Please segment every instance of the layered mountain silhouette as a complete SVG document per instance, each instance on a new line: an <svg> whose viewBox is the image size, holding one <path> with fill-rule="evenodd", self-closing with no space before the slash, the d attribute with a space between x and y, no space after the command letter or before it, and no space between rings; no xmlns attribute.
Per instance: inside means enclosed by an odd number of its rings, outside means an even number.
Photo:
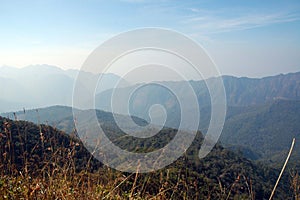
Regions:
<svg viewBox="0 0 300 200"><path fill-rule="evenodd" d="M72 97L74 85L79 71L77 70L63 70L57 67L48 65L32 65L20 69L6 66L0 67L0 78L1 86L0 90L1 94L0 99L0 112L14 111L23 109L24 108L33 108L50 106L55 105L72 105ZM113 74L103 74L101 81L101 87L97 87L96 93L112 88L121 78ZM80 72L82 76L84 76L87 81L83 84L87 89L89 86L89 81L94 82L98 80L100 74L95 74L87 72Z"/></svg>
<svg viewBox="0 0 300 200"><path fill-rule="evenodd" d="M249 159L261 160L278 167L285 157L291 141L294 137L299 140L300 129L299 124L300 114L299 110L300 92L300 72L261 78L254 78L222 76L226 93L227 107L227 112L225 124L220 140L224 146L240 152ZM72 108L65 105L71 105L73 85L79 71L73 70L65 71L56 67L43 65L41 66L31 66L21 69L6 67L0 68L1 93L0 102L0 111L4 117L14 118L52 125L71 134L75 129ZM132 121L150 123L157 121L162 117L160 112L151 112L152 122L149 115L150 108L157 103L165 108L167 118L163 126L178 129L180 121L180 104L172 92L167 91L165 87L159 87L155 84L133 91L133 87L110 89L121 78L110 73L104 76L107 80L101 89L96 92L96 105L98 116L107 123L113 121L111 105L112 93L117 94L119 106L128 106L130 112L118 113L125 118L129 115L135 116ZM199 129L205 134L210 121L210 98L206 83L215 79L213 78L203 81L190 81L189 83L195 91L200 109L200 118ZM162 83L181 92L181 96L187 99L191 98L186 92L186 85L179 81L171 82ZM96 78L99 76L86 72L82 72L87 80ZM293 155L297 161L299 155L299 146L297 143ZM189 122L194 122L192 116L181 128L189 130ZM122 97L132 93L130 101L123 101ZM11 113L4 113L8 111L18 111L15 116ZM191 112L197 108L189 107Z"/></svg>
<svg viewBox="0 0 300 200"><path fill-rule="evenodd" d="M244 77L240 78L231 76L224 76L222 77L226 94L226 104L229 106L240 106L263 105L279 99L288 100L300 100L300 72L281 75L262 78L248 78ZM97 95L97 108L109 111L111 110L111 104L112 92L117 93L119 97L125 96L130 93L134 92L139 96L138 100L143 101L142 106L137 104L128 106L136 108L131 110L134 115L144 118L147 118L148 113L145 114L145 110L149 108L153 103L160 103L163 105L168 101L172 102L168 109L171 111L177 109L174 96L171 98L169 93L165 92L166 88L155 86L158 84L153 84L152 86L144 87L139 90L132 91L134 87L130 87L112 90L107 90ZM200 109L210 105L210 97L206 82L213 82L215 78L211 78L206 80L194 81L189 82L193 88L197 96ZM177 88L177 91L181 91L180 96L186 96L186 98L193 98L185 95L189 85L178 82L162 82L160 83L171 88ZM134 104L134 99L130 102Z"/></svg>

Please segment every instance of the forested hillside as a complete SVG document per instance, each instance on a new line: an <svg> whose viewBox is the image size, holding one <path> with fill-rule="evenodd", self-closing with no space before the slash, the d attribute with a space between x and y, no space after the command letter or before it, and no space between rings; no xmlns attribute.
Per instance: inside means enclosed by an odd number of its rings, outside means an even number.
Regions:
<svg viewBox="0 0 300 200"><path fill-rule="evenodd" d="M278 171L260 165L256 165L232 152L218 145L214 149L205 159L199 160L197 154L203 136L199 133L192 145L183 156L174 163L162 170L147 174L135 174L121 173L103 166L92 157L85 149L79 140L49 126L42 125L38 126L32 123L21 121L13 121L0 117L1 145L1 188L0 196L10 198L44 198L61 197L66 195L70 198L97 198L112 195L123 197L135 196L137 198L178 198L184 196L188 198L212 198L229 199L254 197L258 199L266 199L270 195L271 189L277 177ZM288 186L290 181L285 176L276 193L276 199L287 199L293 196L292 190ZM177 131L163 128L161 136L163 142L168 138L172 138ZM146 141L144 150L155 149L153 141L147 146Z"/></svg>

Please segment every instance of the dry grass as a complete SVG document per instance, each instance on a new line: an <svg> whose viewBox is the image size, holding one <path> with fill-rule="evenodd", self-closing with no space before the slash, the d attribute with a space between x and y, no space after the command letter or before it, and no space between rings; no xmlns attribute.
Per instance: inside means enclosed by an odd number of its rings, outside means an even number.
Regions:
<svg viewBox="0 0 300 200"><path fill-rule="evenodd" d="M74 199L192 199L216 199L235 199L236 197L233 193L234 188L241 183L247 186L247 193L239 195L237 199L254 199L254 193L252 189L252 182L243 175L239 175L233 183L229 187L222 184L220 180L218 187L212 188L207 181L206 192L197 180L189 180L189 174L186 168L179 168L179 170L172 172L168 169L159 172L147 174L147 175L138 173L128 174L119 172L106 167L102 167L96 171L89 170L90 160L89 158L85 168L78 171L76 168L76 149L77 143L73 142L68 149L62 148L55 150L44 147L44 141L47 139L40 125L40 134L39 136L44 158L37 159L43 163L43 167L35 170L34 166L30 159L33 154L33 150L27 152L24 145L27 139L26 133L21 133L18 126L19 139L21 144L22 158L16 158L14 145L10 124L6 122L2 134L6 137L5 152L1 152L0 169L4 169L0 172L0 199L66 199L70 200ZM294 191L294 199L299 200L299 176L297 172L293 176L292 186ZM23 160L23 166L21 170L17 168L13 161L19 159ZM46 154L51 154L50 160ZM65 155L62 157L57 155Z"/></svg>

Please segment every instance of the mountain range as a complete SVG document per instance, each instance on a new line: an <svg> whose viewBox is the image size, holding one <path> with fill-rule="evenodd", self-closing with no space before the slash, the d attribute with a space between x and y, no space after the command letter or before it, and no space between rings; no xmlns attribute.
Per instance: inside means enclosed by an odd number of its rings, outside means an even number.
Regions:
<svg viewBox="0 0 300 200"><path fill-rule="evenodd" d="M279 167L286 155L292 138L299 140L300 130L299 124L300 118L300 72L261 78L254 78L222 76L226 93L227 109L225 124L220 139L221 143L226 147L242 153L246 157L253 160L263 161L274 166ZM0 79L2 84L0 102L1 116L14 118L13 113L3 113L7 111L21 111L15 113L18 119L31 121L35 123L45 123L56 127L71 134L75 129L72 108L65 106L71 104L73 83L78 73L75 69L65 71L52 66L29 66L23 69L18 69L7 67L0 68ZM152 105L159 104L165 106L167 117L164 126L177 129L180 122L180 106L175 96L163 87L157 87L157 84L142 87L141 90L134 91L132 99L128 102L123 102L122 95L129 95L135 87L129 86L113 90L119 96L118 100L120 105L129 106L129 115L134 116L134 121L141 122L145 120L150 123L149 110ZM200 110L200 116L199 129L205 134L210 121L210 96L205 83L214 80L214 78L203 81L189 81L196 93ZM107 74L106 90L100 90L96 95L96 104L98 116L111 116L98 119L106 122L113 121L111 113L111 98L113 89L108 88L121 78L112 74ZM181 95L188 99L192 97L186 96L186 85L179 81L171 82L163 82L163 84L181 91ZM298 160L300 152L299 146L296 142L293 160ZM84 73L88 80L97 78L96 74ZM194 118L190 118L183 126L184 130L189 128L189 121L192 122ZM161 112L150 116L153 117L161 118ZM125 117L128 112L118 114ZM62 105L48 107L48 105ZM31 110L27 108L39 108ZM190 107L191 111L196 108ZM299 165L298 161L294 164Z"/></svg>
<svg viewBox="0 0 300 200"><path fill-rule="evenodd" d="M263 105L267 103L270 103L277 99L288 100L300 100L300 72L295 73L283 74L275 76L260 78L253 78L226 76L222 77L226 94L226 102L227 106L240 106ZM113 91L121 100L123 95L125 97L133 92L135 96L140 98L135 102L143 101L142 105L135 103L134 98L130 103L135 105L129 105L130 108L134 108L131 114L140 117L147 118L148 113L144 111L149 109L153 103L158 103L164 106L168 101L168 111L173 112L179 112L179 109L175 99L176 97L167 92L165 87L158 87L157 84L162 84L170 88L175 88L182 93L177 95L187 98L192 98L192 96L186 96L187 87L191 85L198 99L199 108L210 106L210 95L206 83L209 82L213 83L215 78L209 78L211 79L196 81L190 81L189 84L183 84L183 82L161 82L133 91L135 87L118 88L114 90L112 89L105 91L97 95L96 100L96 104L97 108L102 110L111 111L111 101Z"/></svg>
<svg viewBox="0 0 300 200"><path fill-rule="evenodd" d="M174 134L179 133L189 134L189 122L194 120L191 115L180 131L178 129L180 121L180 104L175 95L164 87L158 87L159 82L134 90L135 86L128 84L124 87L113 90L115 84L122 78L112 74L104 74L105 85L96 91L96 109L82 109L70 107L72 100L72 93L78 70L64 70L51 66L31 66L21 69L6 67L0 68L1 95L0 100L0 132L1 153L0 166L2 173L16 177L15 171L32 175L37 177L45 172L54 174L61 170L64 174L66 169L73 169L68 172L74 178L79 171L84 170L83 175L88 170L93 173L100 169L103 178L108 180L118 176L119 172L113 171L112 177L107 177L111 169L106 168L94 158L87 150L90 146L84 146L82 141L78 140L78 133L75 124L79 113L85 115L85 126L89 132L96 133L95 127L91 126L90 113L95 113L99 123L110 140L122 149L129 151L141 153L151 152L164 146L174 138ZM178 160L163 170L150 174L153 184L146 186L145 193L159 194L158 186L162 180L162 174L166 174L166 182L174 186L184 179L184 183L190 186L196 182L201 185L186 188L187 197L194 198L196 194L204 197L218 198L222 197L247 198L251 195L258 199L265 199L269 196L271 188L276 180L277 175L288 152L292 139L296 137L296 143L287 169L300 170L300 146L298 142L300 138L300 72L261 78L254 78L223 76L224 88L226 92L227 110L224 127L219 142L204 160L198 158L198 152L211 119L211 101L206 82L212 81L216 78L188 82L195 91L200 112L200 119L197 136L190 147ZM152 111L150 119L149 110L156 104L162 105L165 109L166 119L164 126L157 135L146 139L129 136L120 129L118 125L125 126L134 133L136 127L131 125L131 120L142 127L150 125L153 130L162 124L150 124L161 117L161 112ZM277 199L285 199L291 196L291 191L288 187L289 182L286 171L277 191ZM185 99L193 98L186 92L186 82L176 81L162 82L170 88L176 88ZM129 106L129 112L112 113L111 102L113 92L117 94L119 106ZM120 189L123 195L133 183L144 188L145 182L135 182L132 176ZM84 77L92 82L97 81L98 75L87 72L81 72ZM183 187L175 193L166 192L166 196L173 197L182 196ZM133 94L128 102L124 97L129 94ZM149 180L148 175L141 175L143 180ZM117 117L121 124L117 124L114 117ZM83 83L84 87L88 87L90 83ZM194 111L195 107L190 106L189 110ZM229 196L223 191L229 191Z"/></svg>
<svg viewBox="0 0 300 200"><path fill-rule="evenodd" d="M0 112L14 111L23 109L24 108L33 108L50 106L55 105L65 105L72 106L72 95L74 86L79 70L64 70L54 66L46 65L32 65L20 69L6 66L0 67L1 96L0 97ZM97 87L96 93L98 93L111 88L122 78L114 74L103 74L101 81L101 87ZM87 81L95 82L98 80L99 74L95 74L88 72L84 72L80 71L81 76L85 77L86 81L83 85L88 88L90 83ZM122 83L127 84L124 80Z"/></svg>

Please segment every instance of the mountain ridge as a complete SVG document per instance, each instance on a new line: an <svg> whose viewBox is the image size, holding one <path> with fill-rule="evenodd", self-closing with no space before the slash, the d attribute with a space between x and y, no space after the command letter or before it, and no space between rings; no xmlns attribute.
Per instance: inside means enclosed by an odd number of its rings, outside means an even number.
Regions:
<svg viewBox="0 0 300 200"><path fill-rule="evenodd" d="M73 90L79 70L64 70L55 66L47 65L32 65L20 69L11 67L0 67L1 94L0 99L2 103L0 107L0 112L6 112L20 110L31 104L36 107L43 107L53 105L63 105L72 106L72 100ZM122 80L122 84L129 85L127 82L120 77L111 73L102 75L101 80L101 87L97 87L97 93L113 87L118 81ZM86 79L85 83L78 82L78 84L82 85L86 88L92 88L91 84L97 80L99 75L82 71L80 74ZM13 104L13 102L20 102L24 106L17 104ZM12 102L10 103L4 103L6 102Z"/></svg>

